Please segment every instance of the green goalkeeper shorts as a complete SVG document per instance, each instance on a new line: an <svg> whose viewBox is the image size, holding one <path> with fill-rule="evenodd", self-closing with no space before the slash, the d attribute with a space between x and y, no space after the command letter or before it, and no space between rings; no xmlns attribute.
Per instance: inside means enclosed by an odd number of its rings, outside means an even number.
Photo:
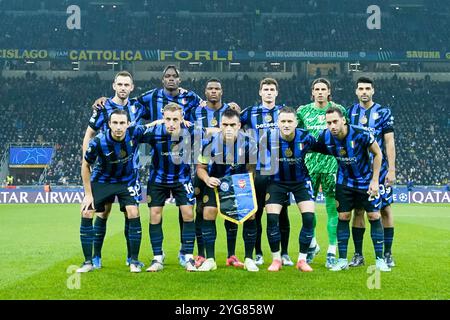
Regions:
<svg viewBox="0 0 450 320"><path fill-rule="evenodd" d="M313 187L314 193L315 198L320 190L320 186L322 186L322 191L325 197L328 197L335 198L336 180L336 174L326 173L311 173L310 175Z"/></svg>

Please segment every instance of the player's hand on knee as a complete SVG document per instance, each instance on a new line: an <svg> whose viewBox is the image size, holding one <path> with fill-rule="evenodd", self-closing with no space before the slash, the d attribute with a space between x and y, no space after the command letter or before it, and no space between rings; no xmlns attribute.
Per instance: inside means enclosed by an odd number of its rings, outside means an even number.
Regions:
<svg viewBox="0 0 450 320"><path fill-rule="evenodd" d="M92 109L95 110L100 110L104 108L107 99L106 97L102 97L95 100L95 101L93 105L92 104Z"/></svg>
<svg viewBox="0 0 450 320"><path fill-rule="evenodd" d="M92 211L95 210L94 204L93 203L93 199L92 195L85 195L81 204L81 213L84 214L88 213L88 211Z"/></svg>

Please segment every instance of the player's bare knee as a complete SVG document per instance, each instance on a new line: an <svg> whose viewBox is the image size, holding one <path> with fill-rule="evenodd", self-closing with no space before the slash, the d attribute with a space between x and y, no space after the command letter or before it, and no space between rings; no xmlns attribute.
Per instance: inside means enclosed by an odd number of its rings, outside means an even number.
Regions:
<svg viewBox="0 0 450 320"><path fill-rule="evenodd" d="M182 216L184 222L192 222L194 219L194 215L193 211L192 206L187 206L187 208L180 207L181 212Z"/></svg>
<svg viewBox="0 0 450 320"><path fill-rule="evenodd" d="M371 213L367 213L368 219L372 221L380 219L381 215L380 212L369 212Z"/></svg>
<svg viewBox="0 0 450 320"><path fill-rule="evenodd" d="M205 207L204 209L203 216L204 220L216 220L217 212L217 208L211 207Z"/></svg>
<svg viewBox="0 0 450 320"><path fill-rule="evenodd" d="M127 206L126 209L126 214L128 218L128 219L132 219L140 217L139 216L139 211L137 206Z"/></svg>
<svg viewBox="0 0 450 320"><path fill-rule="evenodd" d="M162 208L160 207L152 207L150 211L150 219L152 224L157 224L161 222L162 214Z"/></svg>
<svg viewBox="0 0 450 320"><path fill-rule="evenodd" d="M344 220L346 221L350 220L351 216L351 213L349 212L339 212L338 215L339 213L339 218L340 220Z"/></svg>
<svg viewBox="0 0 450 320"><path fill-rule="evenodd" d="M88 211L83 211L82 213L82 217L85 218L92 219L94 215L94 211L90 211L92 210Z"/></svg>

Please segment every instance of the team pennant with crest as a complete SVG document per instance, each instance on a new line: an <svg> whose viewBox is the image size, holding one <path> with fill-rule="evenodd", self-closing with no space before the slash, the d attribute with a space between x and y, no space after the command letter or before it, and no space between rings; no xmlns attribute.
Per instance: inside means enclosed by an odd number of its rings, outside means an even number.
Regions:
<svg viewBox="0 0 450 320"><path fill-rule="evenodd" d="M216 200L219 214L225 219L237 224L242 224L257 211L257 202L252 173L247 173L245 174L237 174L220 178L220 185L215 190Z"/></svg>

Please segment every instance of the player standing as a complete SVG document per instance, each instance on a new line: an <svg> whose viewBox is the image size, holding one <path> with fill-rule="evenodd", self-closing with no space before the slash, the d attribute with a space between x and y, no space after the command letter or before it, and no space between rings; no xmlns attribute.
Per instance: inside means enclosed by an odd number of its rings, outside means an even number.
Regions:
<svg viewBox="0 0 450 320"><path fill-rule="evenodd" d="M337 229L339 256L337 263L331 267L330 271L337 271L348 269L347 250L350 235L349 224L351 217L351 211L356 208L362 207L366 210L371 226L371 235L375 251L376 261L376 268L382 271L390 271L383 258L383 227L380 216L379 208L381 204L378 184L382 158L382 153L373 135L362 129L348 124L340 108L332 107L326 111L326 120L328 129L322 132L314 149L322 153L332 155L337 159L339 167L337 175L336 190L337 210L339 214Z"/></svg>
<svg viewBox="0 0 450 320"><path fill-rule="evenodd" d="M327 228L329 245L327 250L326 267L331 268L336 262L336 248L337 242L336 233L336 229L338 221L338 214L336 208L335 194L336 182L337 164L336 160L333 156L325 155L318 153L310 153L306 155L305 162L310 175L314 191L314 195L316 198L321 186L324 195L327 215ZM297 117L300 128L304 128L317 139L322 130L326 129L326 123L325 119L326 111L331 107L339 107L345 115L345 108L331 101L331 84L326 78L318 78L313 81L311 87L312 103L298 107ZM308 251L307 263L311 263L314 257L319 252L319 247L315 236L311 243L311 247ZM316 223L315 219L314 228Z"/></svg>
<svg viewBox="0 0 450 320"><path fill-rule="evenodd" d="M243 110L241 114L241 121L242 127L252 134L259 145L259 149L266 149L260 142L260 138L267 130L277 128L278 126L278 113L282 106L276 104L276 99L278 95L278 82L274 79L270 78L266 78L260 81L259 94L262 100L260 105L249 107ZM257 235L255 249L255 260L257 265L262 265L264 262L261 244L262 227L261 223L265 205L265 200L266 190L268 185L270 172L265 172L264 168L261 168L261 157L257 157L259 158L256 169L255 184L256 193L257 197L258 209L255 215L257 226ZM294 264L288 254L288 248L290 232L290 226L288 214L289 199L283 205L279 217L281 240L281 257L283 265L290 266Z"/></svg>
<svg viewBox="0 0 450 320"><path fill-rule="evenodd" d="M310 178L305 163L304 158L309 149L315 144L316 140L305 130L296 128L298 124L296 117L296 111L290 107L284 107L280 109L278 117L278 130L272 130L266 133L270 135L268 139L271 160L275 160L278 167L275 174L270 177L265 197L267 217L267 235L272 254L272 262L267 271L278 272L282 267L280 244L280 237L279 216L283 205L289 198L290 193L293 193L294 197L302 216L302 227L299 234L299 254L296 268L303 272L310 272L314 270L306 263L308 249L313 236L314 229L313 225L315 208L313 191Z"/></svg>
<svg viewBox="0 0 450 320"><path fill-rule="evenodd" d="M381 199L381 214L384 231L384 257L388 266L392 267L396 265L393 259L391 250L394 236L394 223L391 205L393 202L393 191L392 187L396 180L395 169L395 159L396 157L394 135L394 119L389 107L378 104L373 101L373 96L375 92L373 80L365 77L360 77L357 81L356 95L357 95L359 102L351 107L348 114L350 119L351 124L362 127L373 134L383 153L383 158L379 182ZM364 264L364 258L362 253L363 239L365 229L364 210L359 209L355 209L355 214L353 219L352 232L355 249L355 253L350 264L353 268Z"/></svg>
<svg viewBox="0 0 450 320"><path fill-rule="evenodd" d="M257 149L256 143L251 137L240 131L240 123L239 112L233 109L229 108L222 114L221 123L221 132L216 133L208 143L204 146L202 154L197 165L197 175L205 184L203 199L204 204L202 233L206 251L206 259L198 269L200 271L209 271L218 269L215 258L216 225L215 221L218 212L214 188L219 186L220 182L219 178L230 175L243 173L252 172L256 163ZM256 237L256 223L253 216L244 222L243 233L245 248L245 253L244 268L253 272L260 271L252 258Z"/></svg>
<svg viewBox="0 0 450 320"><path fill-rule="evenodd" d="M89 144L84 157L81 171L85 194L81 207L82 216L80 230L80 238L86 262L76 272L88 272L94 269L92 262L92 253L94 238L94 229L92 225L93 211L105 212L105 205L113 203L116 196L118 197L121 209L126 212L129 222L129 246L131 259L130 264L130 272L141 272L141 264L138 260L142 232L138 206L141 192L136 161L136 155L138 144L145 130L144 126L129 127L128 113L124 110L114 110L110 116L109 125L110 129L97 135ZM91 175L90 165L95 165Z"/></svg>

